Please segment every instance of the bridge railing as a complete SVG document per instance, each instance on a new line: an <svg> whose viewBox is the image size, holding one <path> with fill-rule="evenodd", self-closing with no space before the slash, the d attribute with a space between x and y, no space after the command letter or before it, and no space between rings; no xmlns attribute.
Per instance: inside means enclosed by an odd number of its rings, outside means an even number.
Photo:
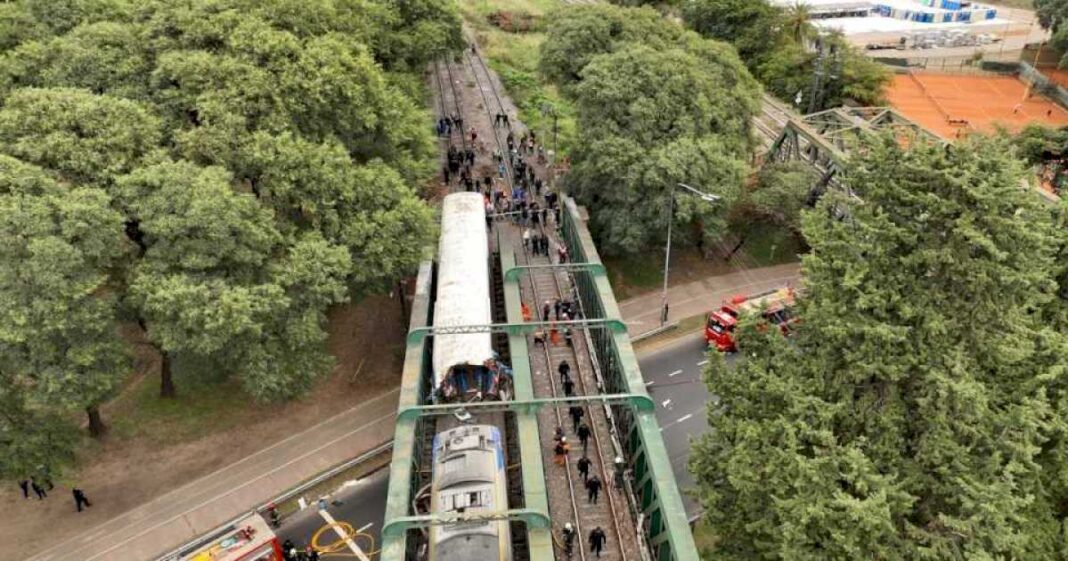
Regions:
<svg viewBox="0 0 1068 561"><path fill-rule="evenodd" d="M699 558L676 481L654 412L640 410L624 405L614 405L612 410L620 441L633 474L631 481L636 501L634 506L651 557L657 561L695 561ZM594 358L606 393L622 393L647 395L636 357L627 334L605 329L589 330ZM573 273L583 312L588 317L619 319L621 315L608 279L602 268ZM586 224L585 211L569 198L565 198L561 216L563 237L573 261L600 264L601 260Z"/></svg>
<svg viewBox="0 0 1068 561"><path fill-rule="evenodd" d="M565 197L562 215L562 234L573 261L587 265L571 269L585 320L605 320L602 328L587 329L601 393L621 397L609 407L617 430L616 441L631 470L632 507L650 558L656 561L698 561L698 555L655 415L648 407L635 407L631 402L648 402L648 397L626 329L619 329L621 317L604 269L585 223L584 210ZM532 407L515 411L523 480L523 508L493 515L527 522L529 561L551 561L553 549L547 521L548 505L538 431L525 328L522 316L519 275L504 275L504 294L508 326L493 326L508 333L517 402L528 402ZM420 466L431 427L428 415L398 414L381 553L382 561L408 561L420 558L419 541L410 539L410 531L446 521L434 515L417 516L411 501L429 480L429 466ZM399 405L401 413L428 408L432 336L409 336L407 342ZM433 324L433 266L429 261L420 269L411 313L410 334L424 332ZM502 272L514 269L515 255L507 250L500 252Z"/></svg>

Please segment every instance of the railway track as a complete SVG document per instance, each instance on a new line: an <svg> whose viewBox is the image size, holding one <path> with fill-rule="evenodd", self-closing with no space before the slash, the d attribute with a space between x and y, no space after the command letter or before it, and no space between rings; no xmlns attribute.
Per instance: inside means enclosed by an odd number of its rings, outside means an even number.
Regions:
<svg viewBox="0 0 1068 561"><path fill-rule="evenodd" d="M464 59L474 79L483 101L483 107L489 119L489 126L496 148L502 156L506 167L505 180L509 196L514 189L514 169L508 154L506 141L508 133L514 132L510 119L505 126L505 141L502 142L501 129L494 126L496 113L508 114L486 65L478 52L464 49ZM487 95L487 86L490 91Z"/></svg>
<svg viewBox="0 0 1068 561"><path fill-rule="evenodd" d="M590 474L596 474L603 483L598 504L588 503L586 488L576 465L582 454L582 446L573 430L566 408L544 408L538 416L551 516L554 522L553 535L557 559L567 559L560 536L565 523L570 522L576 527L577 534L571 559L590 561L594 557L588 546L588 535L598 525L608 537L601 555L605 561L635 561L640 559L634 525L626 495L614 488L613 460L616 454L608 415L605 406L589 406L583 420L592 428L587 454L592 463ZM478 52L467 49L463 55L461 83L472 81L478 92L475 99L461 106L456 100L463 98L453 86L448 94L443 83L446 79L455 86L455 77L446 69L438 68L439 89L442 93L442 112L448 109L448 99L452 99L458 113L467 108L465 123L503 155L506 168L504 188L510 195L515 191L514 170L507 151L506 136L511 132L518 137L525 129L508 108L487 65ZM584 332L575 332L571 344L529 346L535 394L539 397L562 397L564 392L558 380L557 367L563 359L569 361L577 395L594 395L600 392ZM521 289L523 302L540 313L544 300L573 300L571 275L549 269L528 275ZM514 251L520 264L550 264L549 257L530 255L522 246L521 229L506 217L499 217L493 227L500 230L503 246L498 251ZM565 427L572 448L563 466L553 464L555 442L552 437L556 427ZM476 168L485 169L489 165L495 175L497 166L488 154L476 153ZM509 125L493 126L497 113L510 115ZM544 232L557 242L553 228L542 226ZM544 200L539 198L538 203L544 208Z"/></svg>
<svg viewBox="0 0 1068 561"><path fill-rule="evenodd" d="M769 95L765 93L762 97L760 114L755 116L752 121L755 129L767 148L776 141L789 120L792 112Z"/></svg>
<svg viewBox="0 0 1068 561"><path fill-rule="evenodd" d="M586 538L595 527L601 527L608 537L603 558L612 561L625 561L638 559L633 527L625 496L614 488L612 466L615 454L612 444L612 430L603 406L589 406L583 419L592 431L586 455L591 461L591 475L596 474L603 483L600 501L595 504L587 500L584 483L579 477L576 462L584 453L569 417L558 408L539 414L539 426L543 441L543 458L553 458L555 444L549 438L557 426L564 427L571 447L564 465L546 465L547 478L558 480L545 482L549 492L552 515L559 526L568 521L575 523L580 542L581 559L586 559ZM564 393L559 380L558 366L565 360L572 366L571 374L578 395L595 395L601 392L581 333L575 333L571 339L572 343L532 345L531 362L535 374L534 387L537 397L563 397ZM575 301L569 274L550 270L539 270L528 275L528 287L523 287L524 301L541 314L545 302L557 299ZM516 250L522 255L521 262L533 265L550 265L550 258L543 256L535 257L522 250ZM570 504L570 520L560 520L564 504Z"/></svg>
<svg viewBox="0 0 1068 561"><path fill-rule="evenodd" d="M462 117L463 112L460 100L461 96L457 90L455 78L452 69L452 64L447 58L444 63L440 62L435 63L435 76L439 92L439 116L449 118L458 115ZM460 139L459 148L466 150L468 145L466 130L462 122L459 127L451 129L448 139L449 146L456 146L455 138L458 134ZM447 89L445 83L449 85Z"/></svg>

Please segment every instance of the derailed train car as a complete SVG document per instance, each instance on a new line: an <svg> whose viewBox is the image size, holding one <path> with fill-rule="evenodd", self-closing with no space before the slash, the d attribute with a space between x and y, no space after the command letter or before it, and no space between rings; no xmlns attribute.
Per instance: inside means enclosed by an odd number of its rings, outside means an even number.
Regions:
<svg viewBox="0 0 1068 561"><path fill-rule="evenodd" d="M492 323L489 277L489 246L485 223L485 209L482 195L470 191L447 195L443 201L438 260L436 301L434 311L434 324L438 327L485 325ZM490 332L435 335L433 345L434 400L439 402L462 401L489 397L507 399L500 392L508 392L510 372L499 363L493 350Z"/></svg>

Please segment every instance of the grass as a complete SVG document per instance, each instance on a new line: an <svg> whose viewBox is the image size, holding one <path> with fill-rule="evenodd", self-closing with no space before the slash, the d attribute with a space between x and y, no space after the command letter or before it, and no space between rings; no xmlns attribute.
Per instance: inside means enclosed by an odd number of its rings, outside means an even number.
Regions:
<svg viewBox="0 0 1068 561"><path fill-rule="evenodd" d="M762 267L798 261L798 256L804 249L793 233L783 227L762 222L751 222L739 228L737 234L745 237L745 243L742 250L756 266Z"/></svg>
<svg viewBox="0 0 1068 561"><path fill-rule="evenodd" d="M646 252L641 254L619 257L613 257L603 256L602 259L609 272L610 283L618 299L622 300L627 298L631 293L647 292L661 286L663 281L663 253Z"/></svg>
<svg viewBox="0 0 1068 561"><path fill-rule="evenodd" d="M538 71L540 46L545 41L545 33L540 31L517 33L507 32L496 27L487 20L488 15L498 12L507 12L531 15L538 19L563 4L558 0L481 0L473 2L465 2L460 5L461 12L470 27L474 29L487 62L499 75L504 86L520 111L520 119L540 136L547 148L551 146L553 118L542 113L542 108L548 104L555 109L557 116L557 143L560 154L565 155L569 153L576 136L576 123L574 109L554 85L548 83L541 78Z"/></svg>
<svg viewBox="0 0 1068 561"><path fill-rule="evenodd" d="M715 545L717 540L710 527L703 520L695 526L693 533L694 538L698 551L702 553L702 557L704 557L704 552L710 552Z"/></svg>
<svg viewBox="0 0 1068 561"><path fill-rule="evenodd" d="M177 399L159 399L158 377L150 376L142 379L117 405L117 410L111 415L113 437L125 438L151 437L160 446L188 441L231 428L247 418L249 397L243 393L236 383L210 383L204 382L179 385Z"/></svg>

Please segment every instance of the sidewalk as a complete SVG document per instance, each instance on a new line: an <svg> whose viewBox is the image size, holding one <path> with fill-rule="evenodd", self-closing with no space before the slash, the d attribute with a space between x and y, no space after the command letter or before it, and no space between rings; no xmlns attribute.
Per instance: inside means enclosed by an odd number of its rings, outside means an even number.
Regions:
<svg viewBox="0 0 1068 561"><path fill-rule="evenodd" d="M399 389L394 389L353 408L338 414L302 432L275 443L232 464L103 523L31 557L28 561L149 561L214 528L274 498L284 491L345 460L356 456L392 438Z"/></svg>
<svg viewBox="0 0 1068 561"><path fill-rule="evenodd" d="M706 313L726 299L739 294L752 294L776 289L788 284L797 285L800 279L800 262L740 271L672 287L668 289L669 321L675 321L692 316ZM628 326L628 334L632 337L659 327L662 304L662 292L656 291L619 303L621 315Z"/></svg>

